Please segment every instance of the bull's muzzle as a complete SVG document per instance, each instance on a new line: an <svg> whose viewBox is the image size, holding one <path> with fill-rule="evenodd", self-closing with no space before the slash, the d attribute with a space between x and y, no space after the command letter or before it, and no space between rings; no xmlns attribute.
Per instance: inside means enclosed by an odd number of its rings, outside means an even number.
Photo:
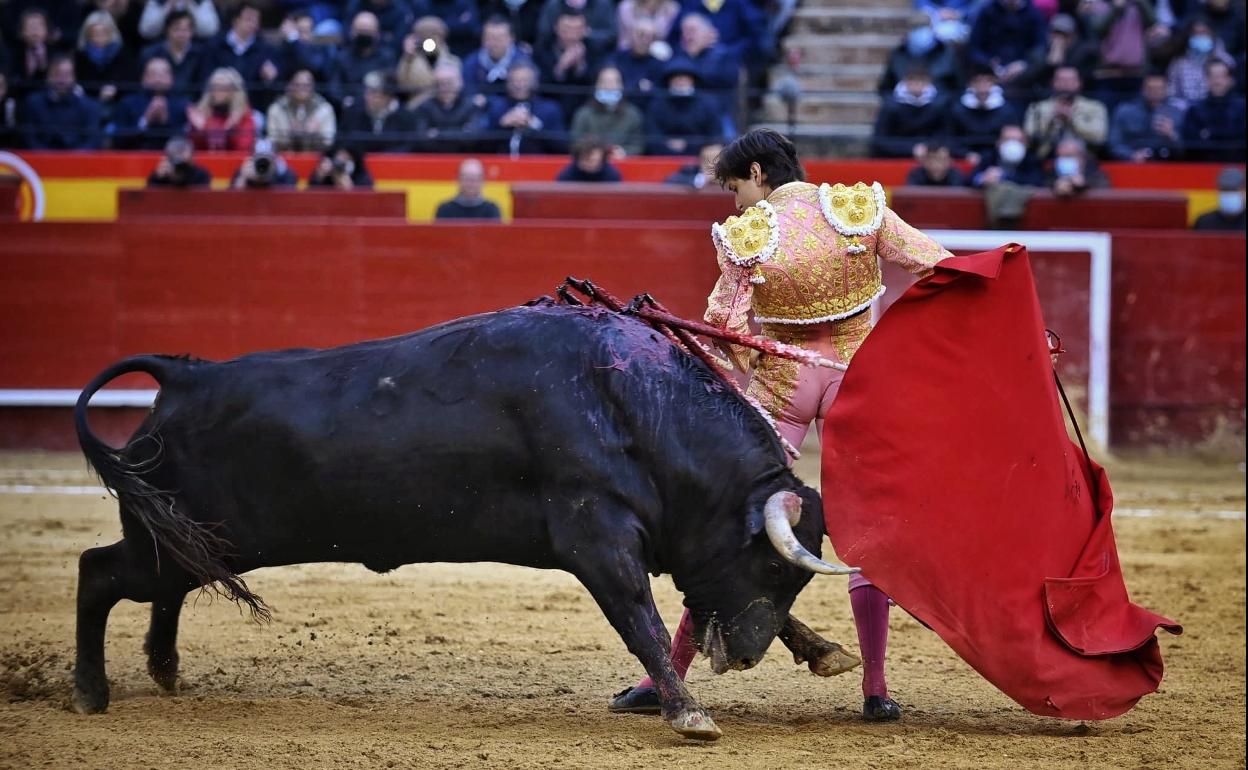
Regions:
<svg viewBox="0 0 1248 770"><path fill-rule="evenodd" d="M860 572L859 568L848 567L825 562L808 551L798 540L792 528L799 522L802 515L802 499L795 493L788 491L779 491L769 497L764 509L765 529L772 544L780 555L787 561L794 565L818 574L839 575L846 575Z"/></svg>

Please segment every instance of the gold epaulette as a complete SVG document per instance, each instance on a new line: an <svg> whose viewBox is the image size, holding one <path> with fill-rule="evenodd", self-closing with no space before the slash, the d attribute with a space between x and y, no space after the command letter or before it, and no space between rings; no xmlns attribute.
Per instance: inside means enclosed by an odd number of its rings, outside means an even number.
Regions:
<svg viewBox="0 0 1248 770"><path fill-rule="evenodd" d="M770 260L779 245L779 230L775 208L764 199L738 215L731 216L722 224L716 223L712 225L712 236L716 246L731 263L743 268L753 268L750 281L757 284L765 282L758 265Z"/></svg>
<svg viewBox="0 0 1248 770"><path fill-rule="evenodd" d="M840 183L833 185L821 184L818 191L821 208L828 223L839 233L847 237L866 236L874 234L881 224L886 206L886 200L883 188L876 182L869 186L862 182L858 182L848 187Z"/></svg>

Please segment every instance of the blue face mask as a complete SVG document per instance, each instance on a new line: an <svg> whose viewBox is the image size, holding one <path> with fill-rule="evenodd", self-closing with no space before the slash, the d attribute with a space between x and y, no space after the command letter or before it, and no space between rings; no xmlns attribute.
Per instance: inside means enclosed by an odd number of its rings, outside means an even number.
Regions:
<svg viewBox="0 0 1248 770"><path fill-rule="evenodd" d="M1062 156L1055 159L1055 170L1058 176L1064 177L1078 175L1080 166L1078 158L1070 156Z"/></svg>
<svg viewBox="0 0 1248 770"><path fill-rule="evenodd" d="M918 56L923 55L931 51L936 46L936 34L930 26L912 29L907 36L907 49L910 54Z"/></svg>
<svg viewBox="0 0 1248 770"><path fill-rule="evenodd" d="M1190 38L1188 42L1189 48L1194 52L1200 54L1208 54L1214 49L1214 42L1212 37L1205 35L1198 35Z"/></svg>
<svg viewBox="0 0 1248 770"><path fill-rule="evenodd" d="M621 101L622 93L620 90L610 89L595 89L595 99L606 107L613 107Z"/></svg>

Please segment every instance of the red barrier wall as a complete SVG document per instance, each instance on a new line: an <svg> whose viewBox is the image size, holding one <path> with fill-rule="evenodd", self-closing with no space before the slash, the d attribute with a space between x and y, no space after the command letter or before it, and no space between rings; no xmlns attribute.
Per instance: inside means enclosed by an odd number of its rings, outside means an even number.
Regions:
<svg viewBox="0 0 1248 770"><path fill-rule="evenodd" d="M273 218L298 218L388 220L394 223L406 223L406 196L403 192L346 191L327 189L297 190L242 190L216 191L200 189L181 190L157 189L118 190L118 218L126 220L200 217Z"/></svg>
<svg viewBox="0 0 1248 770"><path fill-rule="evenodd" d="M1183 194L1161 191L1119 190L1089 191L1076 198L1060 198L1047 191L1037 191L1028 202L1018 229L1029 230L1097 230L1130 228L1153 229L1186 229L1188 201ZM906 221L919 228L985 229L986 221L983 194L976 190L957 188L898 187L891 191L890 206Z"/></svg>
<svg viewBox="0 0 1248 770"><path fill-rule="evenodd" d="M698 317L717 272L705 227L680 224L591 222L499 224L386 225L374 224L289 226L252 222L186 222L156 226L137 223L0 225L0 388L78 388L113 359L139 352L193 353L206 358L228 358L248 351L295 346L326 346L409 331L457 316L514 305L553 290L566 274L592 278L622 297L649 290L680 314ZM1222 423L1242 433L1244 421L1245 236L1156 231L1115 234L1113 289L1111 420L1117 442L1200 439ZM1036 254L1035 269L1048 324L1063 333L1075 382L1086 359L1087 255ZM68 420L54 409L0 410L0 446L67 446L74 443Z"/></svg>

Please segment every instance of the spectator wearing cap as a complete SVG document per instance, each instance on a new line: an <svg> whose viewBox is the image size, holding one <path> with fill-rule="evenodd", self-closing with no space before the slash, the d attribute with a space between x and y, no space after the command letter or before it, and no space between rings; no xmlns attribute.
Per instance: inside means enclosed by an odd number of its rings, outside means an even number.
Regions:
<svg viewBox="0 0 1248 770"><path fill-rule="evenodd" d="M471 95L482 94L489 96L503 93L506 89L507 73L515 63L532 63L529 53L516 42L512 28L506 18L494 16L487 19L483 25L480 47L463 61L463 81L465 91Z"/></svg>
<svg viewBox="0 0 1248 770"><path fill-rule="evenodd" d="M188 107L187 116L190 136L196 149L212 151L235 150L250 152L254 147L256 139L256 127L248 97L242 78L238 72L230 68L219 68L210 75L203 94L198 102Z"/></svg>
<svg viewBox="0 0 1248 770"><path fill-rule="evenodd" d="M1136 99L1120 104L1114 112L1110 124L1108 142L1110 156L1117 160L1137 162L1178 159L1182 153L1181 129L1183 124L1184 109L1182 103L1167 95L1167 82L1164 75L1153 73L1144 78L1140 96Z"/></svg>
<svg viewBox="0 0 1248 770"><path fill-rule="evenodd" d="M967 45L967 55L971 64L992 69L1002 84L1008 89L1016 78L1026 70L1028 62L1033 59L1037 50L1043 50L1045 44L1046 26L1044 18L1030 0L987 0L976 16Z"/></svg>
<svg viewBox="0 0 1248 770"><path fill-rule="evenodd" d="M610 148L595 136L587 136L574 143L571 153L571 162L556 176L556 181L565 182L618 182L622 180L620 173L610 162Z"/></svg>
<svg viewBox="0 0 1248 770"><path fill-rule="evenodd" d="M926 142L934 138L945 138L948 132L948 100L939 94L926 71L921 67L916 67L906 74L883 103L877 116L872 137L872 154L877 157L907 157L921 158L926 151Z"/></svg>
<svg viewBox="0 0 1248 770"><path fill-rule="evenodd" d="M698 90L698 71L691 61L679 56L668 63L664 73L664 89L653 96L645 116L647 152L654 155L689 155L697 148L711 142L723 141L722 124L714 103L703 96Z"/></svg>
<svg viewBox="0 0 1248 770"><path fill-rule="evenodd" d="M1064 66L1055 70L1052 82L1052 97L1029 106L1024 117L1024 127L1031 142L1040 158L1047 158L1063 138L1074 136L1082 140L1091 147L1099 149L1105 142L1108 134L1108 115L1103 104L1082 95L1082 82L1077 68Z"/></svg>
<svg viewBox="0 0 1248 770"><path fill-rule="evenodd" d="M443 20L435 16L425 16L415 22L410 33L403 38L402 51L397 67L396 78L400 92L405 96L407 109L413 109L432 94L434 86L434 70L440 67L453 67L462 71L463 62L452 53L446 43L447 27Z"/></svg>
<svg viewBox="0 0 1248 770"><path fill-rule="evenodd" d="M1206 76L1206 64L1211 61L1220 61L1232 68L1235 64L1233 58L1226 50L1221 40L1213 34L1212 28L1204 17L1196 17L1188 22L1179 41L1182 52L1171 61L1167 70L1169 93L1189 105L1204 98L1208 94L1209 86Z"/></svg>
<svg viewBox="0 0 1248 770"><path fill-rule="evenodd" d="M165 15L164 34L163 39L144 48L140 57L144 67L147 60L157 57L165 58L171 64L174 82L174 91L180 95L188 98L199 90L208 73L208 51L204 44L195 41L195 22L191 14L184 11L175 11Z"/></svg>
<svg viewBox="0 0 1248 770"><path fill-rule="evenodd" d="M417 16L433 15L441 19L447 26L446 39L452 53L459 57L463 57L472 51L480 37L482 29L477 0L416 0Z"/></svg>
<svg viewBox="0 0 1248 770"><path fill-rule="evenodd" d="M333 108L325 98L316 92L316 80L309 70L299 70L288 80L286 93L272 104L267 111L266 134L277 152L298 151L320 152L333 144L337 130L337 121Z"/></svg>
<svg viewBox="0 0 1248 770"><path fill-rule="evenodd" d="M401 108L395 96L394 83L387 73L380 71L371 72L363 77L363 96L344 112L339 128L339 142L362 152L405 152L410 150L415 126L414 119L410 112Z"/></svg>
<svg viewBox="0 0 1248 770"><path fill-rule="evenodd" d="M336 64L339 50L335 44L317 39L315 18L307 11L296 11L288 16L283 22L280 29L283 38L282 49L282 72L293 73L303 70L308 71L318 83L329 85L335 81Z"/></svg>
<svg viewBox="0 0 1248 770"><path fill-rule="evenodd" d="M722 131L725 136L735 136L737 132L734 117L737 111L738 87L742 65L738 50L720 43L718 30L706 15L699 13L685 13L679 21L680 45L676 55L687 59L697 68L698 86L715 105L721 117Z"/></svg>
<svg viewBox="0 0 1248 770"><path fill-rule="evenodd" d="M951 107L949 114L949 139L956 154L967 156L973 165L984 152L994 146L1002 128L1019 122L1016 112L1006 101L1003 90L997 83L995 74L989 69L984 68L973 72L966 90Z"/></svg>
<svg viewBox="0 0 1248 770"><path fill-rule="evenodd" d="M565 121L558 103L538 95L539 74L535 65L525 60L514 64L507 74L506 94L489 97L486 124L497 152L508 152L513 157L523 154L539 153L554 154L565 152L567 147Z"/></svg>
<svg viewBox="0 0 1248 770"><path fill-rule="evenodd" d="M1108 178L1101 170L1095 158L1089 156L1086 144L1077 137L1069 136L1058 143L1051 166L1046 176L1046 182L1056 197L1071 197L1082 193L1090 189L1104 189L1110 186Z"/></svg>
<svg viewBox="0 0 1248 770"><path fill-rule="evenodd" d="M371 11L361 11L351 18L349 43L339 51L335 67L335 91L345 104L353 103L366 74L376 72L393 75L396 61L394 49L382 43L378 18Z"/></svg>
<svg viewBox="0 0 1248 770"><path fill-rule="evenodd" d="M155 40L165 35L168 16L173 13L184 13L194 19L194 36L207 40L218 34L220 27L220 19L216 8L212 0L146 0L139 22L139 33L144 40Z"/></svg>
<svg viewBox="0 0 1248 770"><path fill-rule="evenodd" d="M109 130L114 148L155 150L163 148L170 137L184 132L186 128L188 101L173 92L174 84L172 65L164 57L151 57L145 63L141 82L142 92L121 97L112 114Z"/></svg>
<svg viewBox="0 0 1248 770"><path fill-rule="evenodd" d="M118 97L120 88L133 84L138 78L137 65L134 58L126 48L113 16L106 11L94 11L87 16L79 32L77 52L75 56L75 72L79 83L87 95L105 105L110 104Z"/></svg>
<svg viewBox="0 0 1248 770"><path fill-rule="evenodd" d="M956 60L951 46L937 39L928 14L917 10L911 18L910 28L905 37L891 52L879 85L879 93L883 96L890 95L907 73L917 67L925 68L939 93L950 93L956 90L960 78Z"/></svg>
<svg viewBox="0 0 1248 770"><path fill-rule="evenodd" d="M439 221L459 219L480 219L497 221L501 219L501 213L498 206L483 196L484 170L482 163L478 159L470 158L462 161L457 175L458 187L456 197L440 204L436 210L435 219Z"/></svg>
<svg viewBox="0 0 1248 770"><path fill-rule="evenodd" d="M1214 59L1206 62L1205 69L1208 86L1208 96L1190 106L1185 115L1182 130L1183 142L1187 159L1193 160L1231 162L1243 162L1245 150L1245 121L1245 97L1233 91L1234 81L1229 66L1222 61Z"/></svg>
<svg viewBox="0 0 1248 770"><path fill-rule="evenodd" d="M1040 48L1033 50L1027 61L1027 66L1011 84L1007 96L1017 107L1020 112L1031 101L1047 97L1054 73L1060 67L1075 67L1084 81L1091 78L1099 58L1097 42L1082 37L1077 19L1067 14L1057 14L1049 21L1046 44Z"/></svg>
<svg viewBox="0 0 1248 770"><path fill-rule="evenodd" d="M547 97L558 102L564 115L571 115L584 103L591 92L604 54L588 36L589 28L584 14L578 11L563 10L556 20L554 40L549 46L535 50L534 59L540 70L543 88Z"/></svg>
<svg viewBox="0 0 1248 770"><path fill-rule="evenodd" d="M1193 229L1200 231L1245 231L1246 226L1245 213L1245 174L1237 167L1227 167L1221 170L1217 178L1218 198L1217 208L1200 215L1193 224Z"/></svg>
<svg viewBox="0 0 1248 770"><path fill-rule="evenodd" d="M100 106L93 100L78 93L73 60L68 54L57 54L49 61L44 89L29 96L20 111L26 146L31 149L64 150L89 150L101 148L102 139Z"/></svg>
<svg viewBox="0 0 1248 770"><path fill-rule="evenodd" d="M944 187L962 187L966 185L966 178L960 170L953 165L951 151L949 145L940 141L930 142L918 165L909 171L905 183L909 186Z"/></svg>
<svg viewBox="0 0 1248 770"><path fill-rule="evenodd" d="M656 42L656 26L650 21L642 17L634 23L627 38L622 37L621 42L625 46L610 59L610 63L619 70L623 80L625 93L643 112L647 108L653 91L662 84L665 63L652 53L652 49Z"/></svg>
<svg viewBox="0 0 1248 770"><path fill-rule="evenodd" d="M543 0L487 0L481 11L481 18L486 19L496 16L508 22L517 40L532 45L538 39L538 24L543 4Z"/></svg>
<svg viewBox="0 0 1248 770"><path fill-rule="evenodd" d="M449 153L472 151L478 139L482 110L478 101L482 97L472 98L464 92L460 67L444 65L435 69L433 95L417 106L413 113L418 150Z"/></svg>
<svg viewBox="0 0 1248 770"><path fill-rule="evenodd" d="M262 107L271 100L270 87L275 84L280 74L278 64L281 60L280 53L268 45L260 35L261 27L261 10L258 4L249 0L245 0L237 6L228 31L214 42L209 49L207 66L213 70L232 69L240 75L249 93L250 101Z"/></svg>
<svg viewBox="0 0 1248 770"><path fill-rule="evenodd" d="M342 18L354 21L362 13L370 13L377 22L374 34L379 44L388 49L396 47L399 40L410 28L416 16L409 0L351 0L346 5L346 9Z"/></svg>
<svg viewBox="0 0 1248 770"><path fill-rule="evenodd" d="M618 48L622 51L629 48L635 26L644 21L651 27L657 39L664 40L668 38L681 11L680 3L675 0L622 0L617 9Z"/></svg>
<svg viewBox="0 0 1248 770"><path fill-rule="evenodd" d="M592 136L610 148L613 157L642 154L644 147L644 128L642 113L626 99L623 89L623 83L619 70L609 66L601 69L596 80L593 97L577 110L573 117L571 132L573 143Z"/></svg>
<svg viewBox="0 0 1248 770"><path fill-rule="evenodd" d="M1133 97L1140 87L1148 60L1149 33L1157 23L1153 0L1091 0L1084 5L1083 17L1094 36L1100 40L1099 53L1100 60L1093 74L1092 91L1111 111L1120 103Z"/></svg>
<svg viewBox="0 0 1248 770"><path fill-rule="evenodd" d="M610 0L544 0L538 22L538 34L534 48L539 50L550 45L555 38L555 25L559 16L566 11L582 12L586 18L589 28L588 37L599 50L608 51L613 50L616 45L617 36L615 3Z"/></svg>

